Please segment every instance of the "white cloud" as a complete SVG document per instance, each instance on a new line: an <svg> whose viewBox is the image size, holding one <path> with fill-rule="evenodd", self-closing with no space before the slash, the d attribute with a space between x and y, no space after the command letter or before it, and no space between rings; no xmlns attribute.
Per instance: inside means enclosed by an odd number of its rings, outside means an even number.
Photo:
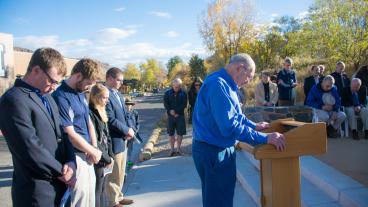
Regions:
<svg viewBox="0 0 368 207"><path fill-rule="evenodd" d="M126 38L136 33L136 30L134 29L129 29L125 30L116 28L106 28L99 31L95 34L94 40L100 43L105 44L113 44L117 42L118 40Z"/></svg>
<svg viewBox="0 0 368 207"><path fill-rule="evenodd" d="M166 36L172 38L180 36L179 35L179 33L175 31L168 31L168 32L164 34Z"/></svg>
<svg viewBox="0 0 368 207"><path fill-rule="evenodd" d="M158 17L160 17L170 19L172 18L171 14L166 12L155 11L151 11L150 13L149 11L149 14L154 15Z"/></svg>
<svg viewBox="0 0 368 207"><path fill-rule="evenodd" d="M15 45L18 46L34 50L40 47L46 47L44 46L52 47L58 50L66 57L75 58L90 57L117 67L122 67L127 63L139 63L143 62L148 58L154 58L164 63L165 63L173 56L178 55L187 61L194 53L203 56L209 55L204 48L194 46L189 42L183 42L173 47L161 47L148 42L128 43L123 43L118 41L112 44L101 41L93 36L89 39L84 38L80 39L61 41L59 36L54 35L48 36L28 36L15 38ZM97 34L102 33L99 30Z"/></svg>
<svg viewBox="0 0 368 207"><path fill-rule="evenodd" d="M273 13L272 12L271 17L275 18L279 16L279 14L277 13Z"/></svg>
<svg viewBox="0 0 368 207"><path fill-rule="evenodd" d="M304 12L300 12L298 15L298 18L303 19L305 18L310 14L309 11L302 11Z"/></svg>
<svg viewBox="0 0 368 207"><path fill-rule="evenodd" d="M119 12L121 12L127 9L123 7L118 8L114 9L114 11Z"/></svg>

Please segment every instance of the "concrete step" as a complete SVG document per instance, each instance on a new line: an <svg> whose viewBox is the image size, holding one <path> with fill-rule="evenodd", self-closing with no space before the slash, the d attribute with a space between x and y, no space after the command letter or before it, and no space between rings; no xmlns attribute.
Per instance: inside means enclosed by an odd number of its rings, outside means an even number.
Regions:
<svg viewBox="0 0 368 207"><path fill-rule="evenodd" d="M255 202L260 206L260 188L259 165L259 161L255 160L252 155L246 152L238 151L237 156L237 177L242 186L248 193ZM341 207L343 206L338 200L331 196L308 179L304 176L302 176L301 181L302 190L301 188L302 204L303 207Z"/></svg>

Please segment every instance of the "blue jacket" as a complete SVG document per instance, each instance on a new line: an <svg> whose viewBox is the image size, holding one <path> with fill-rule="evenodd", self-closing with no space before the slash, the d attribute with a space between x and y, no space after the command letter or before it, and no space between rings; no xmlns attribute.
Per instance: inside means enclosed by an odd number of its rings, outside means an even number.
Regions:
<svg viewBox="0 0 368 207"><path fill-rule="evenodd" d="M121 106L117 98L113 93L112 89L109 89L110 93L109 94L109 100L106 106L106 110L108 118L108 124L109 128L110 136L112 140L112 145L114 154L116 154L124 151L125 149L125 137L129 130L128 123L126 118L126 114L127 110L125 104L124 99L121 95L120 92L118 92L121 104L123 105Z"/></svg>
<svg viewBox="0 0 368 207"><path fill-rule="evenodd" d="M199 141L223 148L234 146L236 139L254 145L267 143L267 135L263 133L255 131L256 124L246 118L242 112L237 93L238 87L225 69L221 69L208 76L203 83L198 94L193 114L193 139Z"/></svg>
<svg viewBox="0 0 368 207"><path fill-rule="evenodd" d="M38 206L42 207L59 206L61 198L68 187L57 178L62 175L62 165L70 161L75 163L75 156L73 147L68 138L61 127L58 107L53 99L49 94L43 95L48 101L50 113L41 100L35 89L18 78L13 87L8 90L0 99L0 126L12 156L14 168L12 184L12 198L14 207L29 206Z"/></svg>
<svg viewBox="0 0 368 207"><path fill-rule="evenodd" d="M324 104L322 100L322 97L324 93L328 93L331 92L332 95L335 99L335 104L333 107L333 111L339 112L341 104L341 100L339 94L338 94L336 86L334 85L330 91L324 91L323 90L321 87L321 83L317 83L319 84L313 86L308 95L307 101L307 105L313 108L320 109L322 109L322 107Z"/></svg>

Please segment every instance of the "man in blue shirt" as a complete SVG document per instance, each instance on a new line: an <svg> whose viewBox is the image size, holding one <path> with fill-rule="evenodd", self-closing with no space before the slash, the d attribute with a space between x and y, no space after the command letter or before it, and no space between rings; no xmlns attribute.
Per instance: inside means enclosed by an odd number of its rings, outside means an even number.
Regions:
<svg viewBox="0 0 368 207"><path fill-rule="evenodd" d="M101 152L97 147L97 143L94 126L89 116L89 112L88 103L84 92L88 91L96 82L100 73L101 67L97 62L91 59L85 58L77 62L73 68L70 76L67 80L63 81L61 85L53 94L53 96L59 107L61 122L63 127L74 147L76 152L77 169L76 173L77 177L77 181L71 193L71 205L78 207L95 207L95 180L96 182L93 163L97 164L101 157Z"/></svg>
<svg viewBox="0 0 368 207"><path fill-rule="evenodd" d="M254 77L255 69L255 63L249 55L245 54L238 54L231 57L230 62L227 66L213 73L207 77L202 86L197 97L196 106L193 115L193 142L192 149L193 159L202 184L202 193L203 207L209 207L232 206L234 191L236 180L236 173L235 152L234 145L237 140L254 145L267 143L275 145L278 150L284 150L285 146L284 135L277 133L272 133L266 134L256 131L269 127L269 124L264 122L256 124L246 118L242 112L237 93L238 88L245 85Z"/></svg>

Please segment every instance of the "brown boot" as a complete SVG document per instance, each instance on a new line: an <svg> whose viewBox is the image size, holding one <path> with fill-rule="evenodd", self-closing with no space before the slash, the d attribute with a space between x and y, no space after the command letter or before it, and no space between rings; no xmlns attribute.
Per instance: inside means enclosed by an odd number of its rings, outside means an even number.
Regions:
<svg viewBox="0 0 368 207"><path fill-rule="evenodd" d="M120 204L125 205L129 205L134 203L135 202L131 199L124 198L123 200L119 201Z"/></svg>
<svg viewBox="0 0 368 207"><path fill-rule="evenodd" d="M355 140L359 140L359 136L357 130L352 130L352 138Z"/></svg>

